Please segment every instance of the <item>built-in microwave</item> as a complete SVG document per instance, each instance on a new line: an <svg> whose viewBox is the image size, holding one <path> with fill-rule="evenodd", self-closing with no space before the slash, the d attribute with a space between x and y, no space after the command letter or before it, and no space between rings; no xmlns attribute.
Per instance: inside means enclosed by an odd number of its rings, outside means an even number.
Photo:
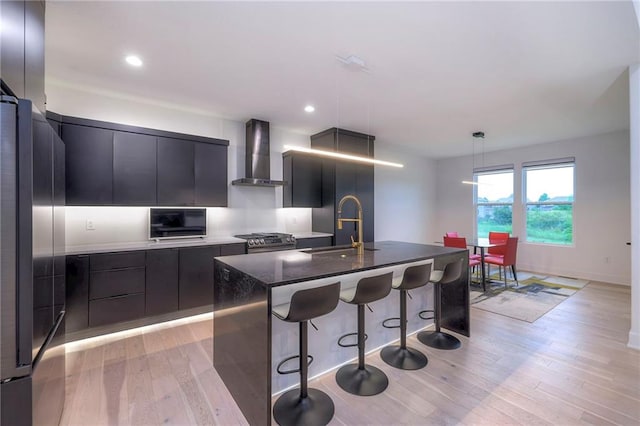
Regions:
<svg viewBox="0 0 640 426"><path fill-rule="evenodd" d="M179 238L186 238L205 237L207 234L207 229L206 208L150 208L149 213L149 239L156 239Z"/></svg>

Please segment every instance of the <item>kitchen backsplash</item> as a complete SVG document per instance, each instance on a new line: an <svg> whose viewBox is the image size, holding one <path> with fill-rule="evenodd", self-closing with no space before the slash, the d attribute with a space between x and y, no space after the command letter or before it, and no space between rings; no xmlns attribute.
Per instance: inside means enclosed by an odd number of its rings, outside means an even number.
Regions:
<svg viewBox="0 0 640 426"><path fill-rule="evenodd" d="M66 210L66 245L70 247L91 244L98 244L140 242L148 240L148 207L82 207L68 206ZM259 200L255 199L274 197L272 190L270 194L252 189L254 193L247 197L253 200L253 207L233 208L207 208L207 220L208 236L215 237L231 236L235 234L262 231L274 231L294 233L311 231L311 208L271 208L259 207Z"/></svg>

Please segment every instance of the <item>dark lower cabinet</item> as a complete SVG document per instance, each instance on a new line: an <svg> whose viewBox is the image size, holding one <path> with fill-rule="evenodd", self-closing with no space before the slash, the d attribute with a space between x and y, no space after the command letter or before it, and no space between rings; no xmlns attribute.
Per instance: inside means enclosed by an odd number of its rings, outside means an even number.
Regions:
<svg viewBox="0 0 640 426"><path fill-rule="evenodd" d="M144 316L145 301L145 297L144 293L138 293L105 298L93 300L89 301L89 326L93 327L137 319Z"/></svg>
<svg viewBox="0 0 640 426"><path fill-rule="evenodd" d="M327 236L325 237L305 238L301 238L296 240L296 249L312 248L323 247L328 247L333 245L331 236Z"/></svg>
<svg viewBox="0 0 640 426"><path fill-rule="evenodd" d="M246 243L234 243L221 245L145 250L86 255L66 255L66 288L67 332L74 332L89 328L176 312L180 310L212 305L214 290L213 258L217 256L246 254ZM52 268L50 263L38 265L36 270L44 274Z"/></svg>
<svg viewBox="0 0 640 426"><path fill-rule="evenodd" d="M214 281L213 266L213 258L220 255L220 246L209 246L205 247L197 247L180 249L179 260L179 309L186 309L206 305L213 304L213 285Z"/></svg>
<svg viewBox="0 0 640 426"><path fill-rule="evenodd" d="M87 328L89 324L88 317L89 287L89 255L71 255L66 257L66 328L68 332L78 331Z"/></svg>
<svg viewBox="0 0 640 426"><path fill-rule="evenodd" d="M149 316L167 313L179 310L179 292L178 288L179 278L179 249L163 249L161 250L147 250L145 305L145 315Z"/></svg>

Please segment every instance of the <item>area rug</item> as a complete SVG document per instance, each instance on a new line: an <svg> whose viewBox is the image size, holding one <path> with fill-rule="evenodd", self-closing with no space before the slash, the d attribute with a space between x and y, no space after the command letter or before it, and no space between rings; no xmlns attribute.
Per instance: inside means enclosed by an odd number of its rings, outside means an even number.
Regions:
<svg viewBox="0 0 640 426"><path fill-rule="evenodd" d="M512 280L506 280L509 287L505 288L503 280L499 280L497 274L490 277L490 287L483 293L480 286L472 285L470 297L472 307L520 320L532 323L588 284L589 281L565 277L537 275L525 272L519 272L519 286Z"/></svg>

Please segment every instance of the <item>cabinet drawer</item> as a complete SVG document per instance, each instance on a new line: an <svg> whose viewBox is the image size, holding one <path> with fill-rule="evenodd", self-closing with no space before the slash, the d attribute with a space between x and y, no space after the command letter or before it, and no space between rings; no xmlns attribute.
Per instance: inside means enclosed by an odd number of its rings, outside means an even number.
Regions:
<svg viewBox="0 0 640 426"><path fill-rule="evenodd" d="M99 254L91 255L90 260L90 270L94 271L127 268L138 267L145 267L145 251L136 251L134 252L111 253L105 254Z"/></svg>
<svg viewBox="0 0 640 426"><path fill-rule="evenodd" d="M116 270L90 272L90 281L89 298L90 300L121 295L137 293L143 293L145 289L145 267L135 268Z"/></svg>
<svg viewBox="0 0 640 426"><path fill-rule="evenodd" d="M89 301L89 326L94 327L124 321L133 320L144 316L144 294L137 294L107 298Z"/></svg>

